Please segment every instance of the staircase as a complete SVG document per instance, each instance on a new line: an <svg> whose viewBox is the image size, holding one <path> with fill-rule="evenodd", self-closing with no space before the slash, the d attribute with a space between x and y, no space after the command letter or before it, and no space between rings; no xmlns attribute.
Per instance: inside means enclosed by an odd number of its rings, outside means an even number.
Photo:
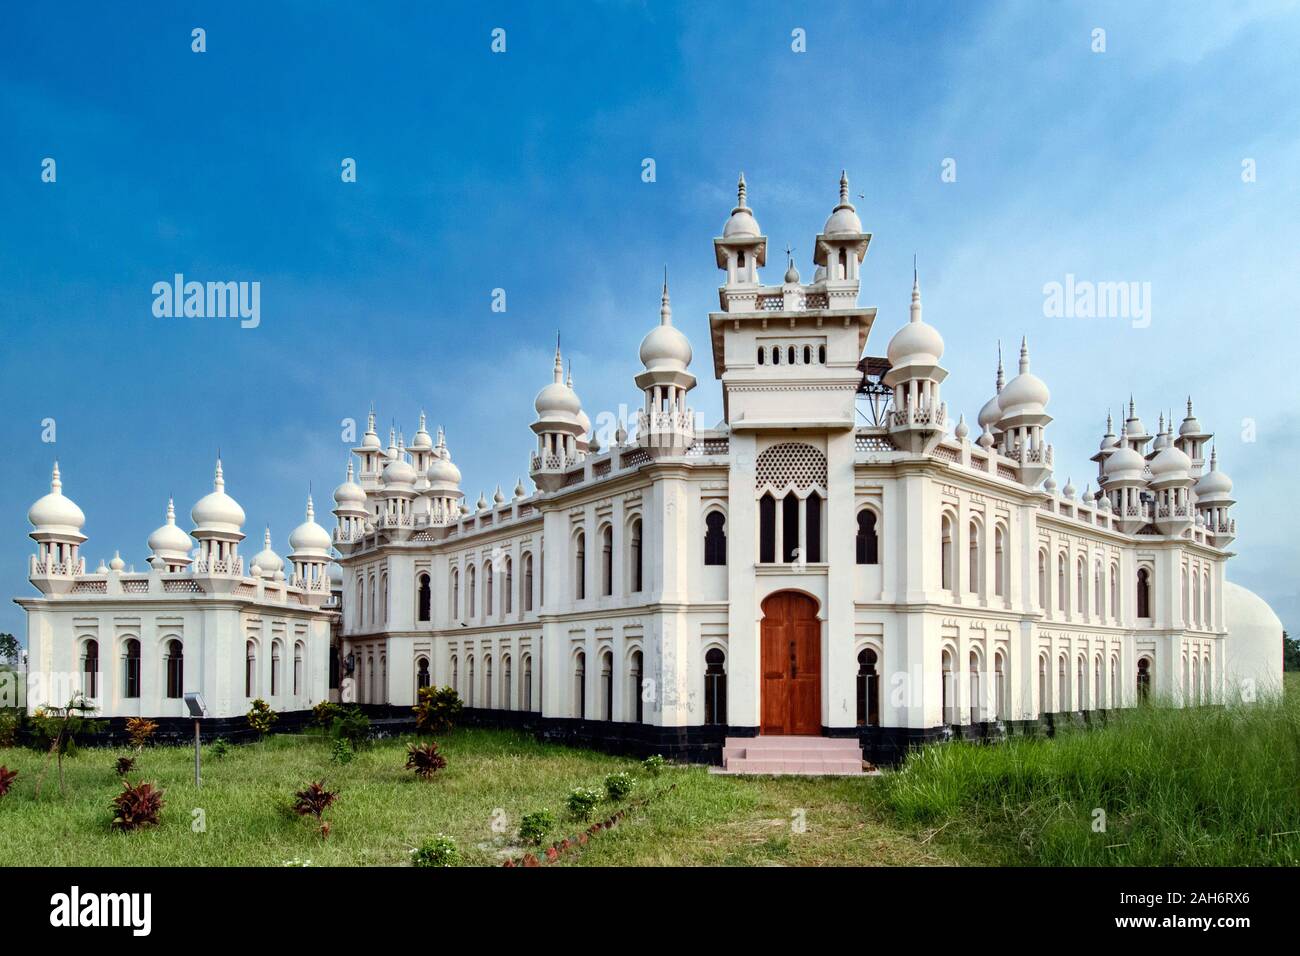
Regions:
<svg viewBox="0 0 1300 956"><path fill-rule="evenodd" d="M737 774L808 775L860 775L864 774L862 753L858 740L854 738L832 738L809 736L726 737L723 752L723 768L713 768L716 773Z"/></svg>

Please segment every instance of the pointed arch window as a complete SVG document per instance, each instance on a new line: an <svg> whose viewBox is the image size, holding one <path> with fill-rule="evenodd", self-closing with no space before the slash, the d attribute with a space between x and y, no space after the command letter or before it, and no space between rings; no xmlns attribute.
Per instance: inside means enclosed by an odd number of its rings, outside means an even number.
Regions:
<svg viewBox="0 0 1300 956"><path fill-rule="evenodd" d="M632 719L637 723L642 723L644 718L644 706L642 685L643 677L643 656L641 650L635 650L630 657L629 678L629 699L632 703L631 709Z"/></svg>
<svg viewBox="0 0 1300 956"><path fill-rule="evenodd" d="M950 515L944 514L941 523L941 587L945 590L955 590L955 547L953 539L953 523Z"/></svg>
<svg viewBox="0 0 1300 956"><path fill-rule="evenodd" d="M726 564L726 547L725 516L721 511L713 510L705 516L704 563L708 566L718 566Z"/></svg>
<svg viewBox="0 0 1300 956"><path fill-rule="evenodd" d="M995 551L994 555L995 583L994 594L1005 599L1008 595L1007 586L1007 563L1008 557L1006 545L1006 534L1004 528L1000 525L995 528Z"/></svg>
<svg viewBox="0 0 1300 956"><path fill-rule="evenodd" d="M981 587L982 571L982 546L981 527L978 522L972 521L969 525L969 591L973 594L979 594L983 591Z"/></svg>
<svg viewBox="0 0 1300 956"><path fill-rule="evenodd" d="M174 639L167 642L166 653L166 696L170 699L180 699L183 695L183 646L181 641Z"/></svg>
<svg viewBox="0 0 1300 956"><path fill-rule="evenodd" d="M507 615L513 613L513 593L514 589L513 574L513 563L511 558L507 556L504 560L504 574L502 600L503 613Z"/></svg>
<svg viewBox="0 0 1300 956"><path fill-rule="evenodd" d="M705 723L709 725L725 725L727 721L726 703L727 685L727 678L725 666L725 653L720 649L715 647L708 650L705 656Z"/></svg>
<svg viewBox="0 0 1300 956"><path fill-rule="evenodd" d="M1151 664L1150 659L1145 657L1138 660L1136 686L1139 705L1148 703L1150 697L1151 675Z"/></svg>
<svg viewBox="0 0 1300 956"><path fill-rule="evenodd" d="M875 649L865 648L858 653L858 668L856 685L857 721L858 726L879 726L879 692L878 657Z"/></svg>
<svg viewBox="0 0 1300 956"><path fill-rule="evenodd" d="M1136 596L1137 618L1142 619L1151 619L1150 596L1151 575L1147 568L1140 568L1137 573Z"/></svg>
<svg viewBox="0 0 1300 956"><path fill-rule="evenodd" d="M125 642L123 663L124 667L123 697L131 699L140 698L140 679L141 657L140 642L132 637Z"/></svg>
<svg viewBox="0 0 1300 956"><path fill-rule="evenodd" d="M458 569L453 569L451 577L452 587L452 613L453 619L459 619L460 613L460 578Z"/></svg>
<svg viewBox="0 0 1300 956"><path fill-rule="evenodd" d="M522 693L522 709L526 711L533 711L533 683L532 660L531 655L525 655L523 661L523 681L521 689Z"/></svg>
<svg viewBox="0 0 1300 956"><path fill-rule="evenodd" d="M770 493L766 493L759 499L759 563L776 563L776 506L774 497Z"/></svg>
<svg viewBox="0 0 1300 956"><path fill-rule="evenodd" d="M585 719L586 715L586 683L585 652L579 651L575 658L574 671L574 685L573 690L575 697L575 705L574 710L578 718Z"/></svg>
<svg viewBox="0 0 1300 956"><path fill-rule="evenodd" d="M246 643L245 678L245 697L252 699L256 696L256 649L253 641L249 639Z"/></svg>
<svg viewBox="0 0 1300 956"><path fill-rule="evenodd" d="M1047 610L1048 606L1047 591L1047 557L1046 552L1040 550L1038 554L1037 590L1038 592L1038 604L1041 609Z"/></svg>
<svg viewBox="0 0 1300 956"><path fill-rule="evenodd" d="M471 564L467 569L467 585L468 589L467 600L467 617L471 619L475 616L476 610L476 570L475 566Z"/></svg>
<svg viewBox="0 0 1300 956"><path fill-rule="evenodd" d="M632 593L640 593L643 589L643 555L642 522L638 517L631 524L630 542L631 588Z"/></svg>
<svg viewBox="0 0 1300 956"><path fill-rule="evenodd" d="M84 643L82 661L81 660L83 677L82 690L85 697L93 699L99 697L99 645L97 640L91 639Z"/></svg>
<svg viewBox="0 0 1300 956"><path fill-rule="evenodd" d="M523 569L523 582L522 599L523 611L528 612L533 611L533 556L531 552L525 552L521 558Z"/></svg>
<svg viewBox="0 0 1300 956"><path fill-rule="evenodd" d="M609 721L613 719L613 657L611 652L606 651L600 658L600 712L599 719Z"/></svg>
<svg viewBox="0 0 1300 956"><path fill-rule="evenodd" d="M299 696L302 692L302 685L304 666L304 645L300 642L295 642L294 651L292 682L292 692L294 696Z"/></svg>
<svg viewBox="0 0 1300 956"><path fill-rule="evenodd" d="M417 661L417 691L431 686L431 679L429 661L428 657L420 657Z"/></svg>
<svg viewBox="0 0 1300 956"><path fill-rule="evenodd" d="M575 539L575 548L574 569L575 579L574 583L575 589L575 599L580 600L585 599L586 556L585 547L585 533L579 532Z"/></svg>
<svg viewBox="0 0 1300 956"><path fill-rule="evenodd" d="M494 561L490 559L484 564L484 590L483 601L485 617L490 617L494 612L495 582L495 574Z"/></svg>
<svg viewBox="0 0 1300 956"><path fill-rule="evenodd" d="M431 605L431 591L430 576L424 572L418 576L417 599L417 618L421 623L430 621Z"/></svg>
<svg viewBox="0 0 1300 956"><path fill-rule="evenodd" d="M797 495L792 491L787 493L782 502L782 560L785 564L794 562L799 555L799 500Z"/></svg>
<svg viewBox="0 0 1300 956"><path fill-rule="evenodd" d="M878 564L878 548L877 515L870 509L864 509L858 512L857 521L857 531L855 543L856 563L860 565L873 565Z"/></svg>
<svg viewBox="0 0 1300 956"><path fill-rule="evenodd" d="M607 525L603 530L601 536L601 593L605 596L611 596L613 585L613 569L612 556L613 552L612 539L612 527Z"/></svg>

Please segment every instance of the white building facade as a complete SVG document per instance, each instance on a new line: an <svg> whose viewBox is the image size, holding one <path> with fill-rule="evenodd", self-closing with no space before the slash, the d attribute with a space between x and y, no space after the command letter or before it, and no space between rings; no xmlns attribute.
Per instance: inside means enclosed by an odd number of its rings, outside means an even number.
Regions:
<svg viewBox="0 0 1300 956"><path fill-rule="evenodd" d="M268 545L247 576L236 551L244 514L221 498L194 506L198 557L187 566L188 537L169 522L155 534L153 571L133 576L111 567L88 576L79 562L80 521L50 496L33 506L33 580L43 597L27 599L32 670L83 671L87 638L122 660L124 640L142 644L141 693L100 690L106 713L172 714L178 704L166 691L166 648L175 633L184 644L186 677L224 714L244 713L252 695L292 711L334 695L396 716L408 713L422 685L454 686L475 718L603 746L718 760L725 738L770 735L857 737L870 758L891 761L916 742L1031 731L1157 698L1185 706L1219 703L1241 693L1234 680L1281 684L1281 635L1240 588L1225 602L1225 568L1234 534L1232 486L1191 408L1150 435L1131 404L1117 436L1109 423L1096 456L1096 490L1056 485L1048 391L1022 342L1015 375L1007 382L999 357L994 393L977 416L978 436L946 409L942 335L923 319L919 281L914 275L909 318L880 355L870 354L876 309L859 305L860 271L870 244L841 177L839 200L816 240L810 284L789 261L779 285L761 281L768 249L740 178L737 202L713 247L724 280L709 320L714 377L721 382L725 419L713 430L696 427L692 344L674 324L666 279L658 319L641 344L637 419L607 436L594 433L557 348L551 378L536 396L530 481L467 506L443 431L430 435L423 413L409 446L393 431L383 445L372 415L335 494L333 535L309 519L292 536L291 576ZM1251 625L1234 635L1231 607L1251 607ZM303 681L283 676L302 647ZM341 583L331 586L328 565L337 550Z"/></svg>

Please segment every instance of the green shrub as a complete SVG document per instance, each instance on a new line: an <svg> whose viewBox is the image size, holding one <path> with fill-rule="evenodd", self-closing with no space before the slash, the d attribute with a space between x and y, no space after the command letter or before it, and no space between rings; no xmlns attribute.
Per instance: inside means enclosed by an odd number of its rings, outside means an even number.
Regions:
<svg viewBox="0 0 1300 956"><path fill-rule="evenodd" d="M357 705L351 705L342 709L340 714L334 718L330 732L337 739L346 740L354 749L358 749L369 740L371 729L370 720Z"/></svg>
<svg viewBox="0 0 1300 956"><path fill-rule="evenodd" d="M463 709L463 703L454 689L450 687L435 688L425 687L420 689L417 703L412 709L416 717L417 731L439 735L445 734L453 728Z"/></svg>
<svg viewBox="0 0 1300 956"><path fill-rule="evenodd" d="M262 737L269 732L272 726L278 719L278 714L263 700L259 698L254 700L250 710L247 714L247 719L250 727Z"/></svg>
<svg viewBox="0 0 1300 956"><path fill-rule="evenodd" d="M350 763L355 755L354 749L349 741L343 738L336 738L332 744L330 758L332 762L344 765Z"/></svg>
<svg viewBox="0 0 1300 956"><path fill-rule="evenodd" d="M553 815L549 810L543 809L526 815L522 818L518 833L521 843L532 845L540 845L555 826L555 820Z"/></svg>
<svg viewBox="0 0 1300 956"><path fill-rule="evenodd" d="M219 738L214 741L210 747L210 752L213 757L217 759L225 758L229 751L229 743L223 738Z"/></svg>
<svg viewBox="0 0 1300 956"><path fill-rule="evenodd" d="M626 772L618 772L606 776L604 780L604 786L609 799L616 802L621 801L629 795L634 785L634 778Z"/></svg>
<svg viewBox="0 0 1300 956"><path fill-rule="evenodd" d="M326 700L318 703L313 707L313 722L321 729L328 732L336 718L341 715L343 708L337 703Z"/></svg>
<svg viewBox="0 0 1300 956"><path fill-rule="evenodd" d="M455 841L450 837L443 834L439 834L412 851L412 865L418 867L448 867L457 865L460 860L460 855Z"/></svg>
<svg viewBox="0 0 1300 956"><path fill-rule="evenodd" d="M0 747L11 747L16 744L21 723L21 713L16 710L0 710Z"/></svg>
<svg viewBox="0 0 1300 956"><path fill-rule="evenodd" d="M665 758L661 755L656 754L648 757L643 760L641 765L644 772L649 776L655 777L659 776L665 765Z"/></svg>
<svg viewBox="0 0 1300 956"><path fill-rule="evenodd" d="M587 787L577 787L572 790L567 799L567 806L569 813L573 819L581 821L589 819L595 808L602 798L601 791L595 788Z"/></svg>

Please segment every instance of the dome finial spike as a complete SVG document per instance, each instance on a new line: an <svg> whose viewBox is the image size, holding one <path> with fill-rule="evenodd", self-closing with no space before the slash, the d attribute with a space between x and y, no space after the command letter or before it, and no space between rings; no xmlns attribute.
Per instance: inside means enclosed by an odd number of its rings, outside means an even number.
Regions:
<svg viewBox="0 0 1300 956"><path fill-rule="evenodd" d="M1019 370L1022 374L1028 372L1030 367L1030 363L1029 352L1027 344L1027 336L1022 336L1022 340L1019 364Z"/></svg>
<svg viewBox="0 0 1300 956"><path fill-rule="evenodd" d="M997 342L998 359L997 364L995 385L997 393L1000 393L1005 384L1005 377L1003 365L1003 358L1000 338Z"/></svg>
<svg viewBox="0 0 1300 956"><path fill-rule="evenodd" d="M553 370L555 383L561 383L563 379L563 364L561 350L561 333L557 329L557 340Z"/></svg>
<svg viewBox="0 0 1300 956"><path fill-rule="evenodd" d="M661 325L672 325L672 314L668 284L668 276L667 267L665 264L663 287L661 297L661 307L660 311Z"/></svg>
<svg viewBox="0 0 1300 956"><path fill-rule="evenodd" d="M746 204L747 198L747 190L745 178L743 171L740 171L737 187L738 201L738 208L747 208Z"/></svg>
<svg viewBox="0 0 1300 956"><path fill-rule="evenodd" d="M846 170L842 169L839 185L840 189L840 205L849 205L849 183Z"/></svg>

